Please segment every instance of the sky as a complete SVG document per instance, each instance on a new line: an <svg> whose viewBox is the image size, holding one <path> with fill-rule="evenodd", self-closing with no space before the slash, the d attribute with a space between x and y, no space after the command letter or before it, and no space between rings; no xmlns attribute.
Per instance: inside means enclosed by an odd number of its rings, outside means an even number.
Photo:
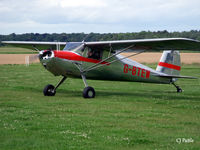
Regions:
<svg viewBox="0 0 200 150"><path fill-rule="evenodd" d="M82 32L87 33L93 32L98 33L112 33L150 31L156 31L167 30L171 32L176 31L181 31L200 30L200 0L0 0L0 34L5 34L3 35L14 33L18 34L27 33L78 33Z"/></svg>

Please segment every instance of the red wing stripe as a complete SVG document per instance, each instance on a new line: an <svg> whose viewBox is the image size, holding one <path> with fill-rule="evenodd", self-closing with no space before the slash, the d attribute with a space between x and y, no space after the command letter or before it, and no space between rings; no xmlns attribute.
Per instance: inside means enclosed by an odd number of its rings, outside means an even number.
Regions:
<svg viewBox="0 0 200 150"><path fill-rule="evenodd" d="M157 65L164 67L176 70L180 71L181 69L181 67L176 65L170 64L163 62L161 62Z"/></svg>

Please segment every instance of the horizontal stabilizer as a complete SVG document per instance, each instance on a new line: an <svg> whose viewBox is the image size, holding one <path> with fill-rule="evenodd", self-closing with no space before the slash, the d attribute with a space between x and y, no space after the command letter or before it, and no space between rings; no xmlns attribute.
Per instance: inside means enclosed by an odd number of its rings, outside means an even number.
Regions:
<svg viewBox="0 0 200 150"><path fill-rule="evenodd" d="M155 76L169 78L181 78L194 79L199 79L196 77L187 76L173 75L155 75Z"/></svg>

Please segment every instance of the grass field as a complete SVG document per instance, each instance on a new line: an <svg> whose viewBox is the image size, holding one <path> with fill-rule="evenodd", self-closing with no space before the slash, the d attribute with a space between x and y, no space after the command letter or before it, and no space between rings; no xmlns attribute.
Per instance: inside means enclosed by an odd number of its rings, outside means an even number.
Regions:
<svg viewBox="0 0 200 150"><path fill-rule="evenodd" d="M0 65L0 149L4 150L8 149L17 150L57 149L60 150L64 149L107 150L130 150L136 149L153 150L167 150L199 150L200 146L200 80L179 80L178 83L184 91L183 93L176 93L176 89L171 85L148 84L140 83L123 82L95 81L89 80L88 84L96 88L96 99L82 99L83 84L81 79L69 79L63 84L59 88L55 97L44 97L42 91L44 86L50 83L55 85L60 79L60 77L55 77L48 72L39 64L33 64L28 67L21 65ZM189 75L200 77L200 65L186 65L182 70L182 75ZM155 67L155 65L150 66Z"/></svg>

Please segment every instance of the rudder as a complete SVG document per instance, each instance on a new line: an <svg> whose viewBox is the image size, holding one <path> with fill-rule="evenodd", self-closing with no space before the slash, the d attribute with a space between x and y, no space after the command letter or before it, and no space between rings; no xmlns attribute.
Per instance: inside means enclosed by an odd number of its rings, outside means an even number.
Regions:
<svg viewBox="0 0 200 150"><path fill-rule="evenodd" d="M170 75L180 75L181 65L180 55L179 51L167 50L168 51L163 51L163 53L161 57L160 61L156 69L156 71Z"/></svg>

